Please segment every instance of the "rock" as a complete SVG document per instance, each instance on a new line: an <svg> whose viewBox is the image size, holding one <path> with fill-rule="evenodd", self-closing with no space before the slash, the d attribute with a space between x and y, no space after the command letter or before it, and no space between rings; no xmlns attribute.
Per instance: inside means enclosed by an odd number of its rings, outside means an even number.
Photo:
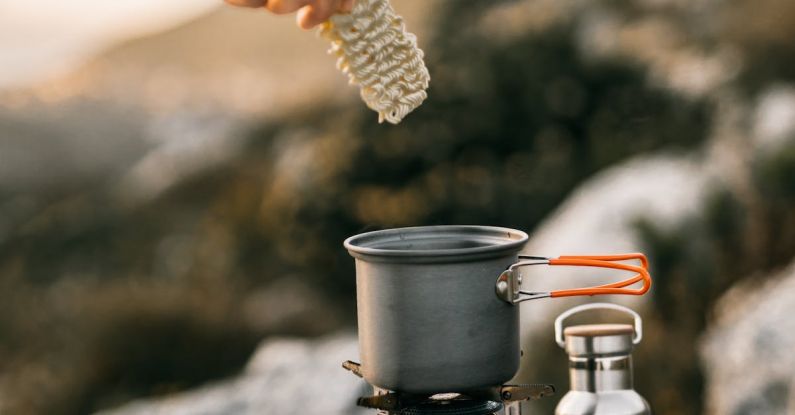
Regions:
<svg viewBox="0 0 795 415"><path fill-rule="evenodd" d="M358 360L358 350L356 337L348 334L314 340L290 339L268 340L261 345L243 372L236 378L212 384L187 392L161 398L144 399L130 403L116 409L102 411L97 415L259 415L268 414L291 415L321 414L326 415L353 415L370 413L355 406L356 398L368 392L369 388L363 381L341 368L341 363L347 359Z"/></svg>
<svg viewBox="0 0 795 415"><path fill-rule="evenodd" d="M795 313L795 261L760 288L753 287L754 280L749 280L733 288L721 298L715 310L716 317L714 322L704 335L700 349L706 377L706 405L708 414L745 414L752 413L757 415L795 413L795 353L795 321L792 317Z"/></svg>
<svg viewBox="0 0 795 415"><path fill-rule="evenodd" d="M795 125L787 116L795 112L795 93L791 87L775 86L766 91L755 105L741 106L729 97L719 97L720 108L714 121L715 128L702 151L694 154L659 153L635 157L593 176L579 186L533 233L522 253L526 255L547 256L574 254L636 252L644 247L635 223L640 219L648 220L663 228L673 228L684 219L702 216L707 197L722 188L742 198L748 193L752 160L773 151L778 151L791 140ZM586 272L568 267L527 267L521 271L524 275L522 288L529 291L542 291L602 284L616 280L616 272L597 270ZM525 351L534 349L537 341L551 341L553 319L564 309L595 299L580 297L547 301L537 301L521 305L522 346ZM620 296L609 299L634 308L642 314L649 297ZM517 381L532 382L526 369L535 366L533 353L527 353L523 358ZM752 129L742 126L751 119Z"/></svg>
<svg viewBox="0 0 795 415"><path fill-rule="evenodd" d="M704 169L701 160L678 156L659 155L635 158L595 176L580 187L534 232L522 254L552 256L571 254L580 254L636 252L642 249L642 243L635 229L635 221L641 218L651 219L658 223L674 225L682 218L699 213L713 176ZM621 275L612 270L590 269L586 272L572 267L544 267L523 268L523 289L544 291L601 284L613 281ZM551 341L552 322L558 313L569 307L593 300L587 296L536 302L521 305L523 349L531 351L538 337ZM619 297L610 299L636 308L642 305L647 297ZM534 356L528 354L522 364L532 368Z"/></svg>

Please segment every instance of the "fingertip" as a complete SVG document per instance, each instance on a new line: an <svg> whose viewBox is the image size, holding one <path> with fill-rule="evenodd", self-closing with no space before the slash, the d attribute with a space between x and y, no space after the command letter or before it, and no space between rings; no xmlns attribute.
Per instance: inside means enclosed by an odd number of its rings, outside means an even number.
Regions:
<svg viewBox="0 0 795 415"><path fill-rule="evenodd" d="M297 15L297 21L299 26L303 29L308 30L328 20L334 12L332 11L317 7L316 5L311 5L300 9Z"/></svg>
<svg viewBox="0 0 795 415"><path fill-rule="evenodd" d="M305 6L298 11L296 17L296 22L299 27L304 30L310 30L319 23L312 23L311 12L312 14L311 6Z"/></svg>

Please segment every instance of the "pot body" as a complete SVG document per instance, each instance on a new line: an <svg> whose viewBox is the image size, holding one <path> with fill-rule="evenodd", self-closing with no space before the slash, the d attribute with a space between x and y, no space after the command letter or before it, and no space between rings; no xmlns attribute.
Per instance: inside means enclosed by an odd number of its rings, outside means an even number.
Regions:
<svg viewBox="0 0 795 415"><path fill-rule="evenodd" d="M526 242L527 235L519 231L502 228L471 226L441 226L397 229L367 233L350 238L344 243L356 260L358 328L363 377L370 383L389 390L420 394L457 392L499 385L513 377L519 367L519 307L500 300L495 293L495 281L506 268L517 261L519 252Z"/></svg>

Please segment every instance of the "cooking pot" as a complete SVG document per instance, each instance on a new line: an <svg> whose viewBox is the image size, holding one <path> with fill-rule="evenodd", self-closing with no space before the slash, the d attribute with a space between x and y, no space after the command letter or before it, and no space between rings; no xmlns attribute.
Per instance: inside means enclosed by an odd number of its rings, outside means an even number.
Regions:
<svg viewBox="0 0 795 415"><path fill-rule="evenodd" d="M526 300L554 297L612 294L643 295L651 285L646 258L641 254L594 256L563 256L554 258L519 256L528 239L527 233L509 228L481 226L430 226L392 229L364 233L345 239L344 246L355 259L356 271L358 327L362 376L371 384L388 390L427 395L448 392L462 392L499 385L512 378L518 369L520 356L518 303ZM520 289L521 279L517 268L529 265L566 265L610 268L635 272L634 276L624 281L595 287L545 292L528 292ZM628 265L617 261L640 259L641 266ZM638 288L626 288L640 282L644 283Z"/></svg>

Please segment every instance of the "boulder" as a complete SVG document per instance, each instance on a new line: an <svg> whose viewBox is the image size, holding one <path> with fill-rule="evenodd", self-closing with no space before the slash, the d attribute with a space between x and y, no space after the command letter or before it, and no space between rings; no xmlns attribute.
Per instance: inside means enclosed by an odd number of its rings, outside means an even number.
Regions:
<svg viewBox="0 0 795 415"><path fill-rule="evenodd" d="M355 335L346 334L314 340L294 339L281 339L267 340L261 345L239 377L215 383L190 391L160 398L144 399L130 403L116 409L102 411L97 415L259 415L268 414L291 415L321 414L326 415L355 415L369 413L355 406L356 398L368 392L369 388L362 380L341 368L341 363L347 359L358 359L358 347Z"/></svg>
<svg viewBox="0 0 795 415"><path fill-rule="evenodd" d="M700 350L706 378L706 407L709 414L753 414L757 415L795 413L795 353L795 321L792 317L795 313L795 261L768 281L763 286L755 288L752 284L759 279L745 280L722 297L715 309L715 319L703 338Z"/></svg>

